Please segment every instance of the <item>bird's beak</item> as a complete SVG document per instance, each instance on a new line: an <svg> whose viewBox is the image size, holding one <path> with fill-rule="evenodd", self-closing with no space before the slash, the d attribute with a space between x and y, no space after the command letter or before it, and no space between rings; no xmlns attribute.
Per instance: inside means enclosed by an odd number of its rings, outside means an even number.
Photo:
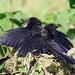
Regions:
<svg viewBox="0 0 75 75"><path fill-rule="evenodd" d="M30 19L26 20L24 24L22 24L22 27L27 27L30 21L28 20Z"/></svg>
<svg viewBox="0 0 75 75"><path fill-rule="evenodd" d="M25 23L21 25L23 26L21 27L27 27L27 23Z"/></svg>
<svg viewBox="0 0 75 75"><path fill-rule="evenodd" d="M59 26L55 24L55 28L58 28Z"/></svg>

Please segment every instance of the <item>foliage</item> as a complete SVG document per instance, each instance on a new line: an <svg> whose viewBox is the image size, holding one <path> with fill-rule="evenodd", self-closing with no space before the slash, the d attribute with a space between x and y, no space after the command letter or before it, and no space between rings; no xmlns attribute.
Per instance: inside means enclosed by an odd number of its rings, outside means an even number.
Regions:
<svg viewBox="0 0 75 75"><path fill-rule="evenodd" d="M41 8L39 8L37 2L38 2L38 1L34 2L37 4L34 5L36 5L34 8L31 2L29 4L31 5L30 10L31 8L31 12L27 11L29 7L30 6L26 7L25 12L26 12L30 14L32 11L32 15L28 15L24 13L22 12L24 11L19 10L15 11L11 10L11 12L1 12L0 15L0 36L5 33L6 30L13 28L21 27L23 23L28 17L33 16L37 16L40 20L41 21L43 26L45 26L45 24L52 23L58 24L59 26L58 30L61 31L69 36L69 38L74 45L75 45L75 11L74 7L75 1L73 0L69 0L70 7L73 9L67 9L61 12L57 10L59 9L55 9L55 11L50 12L50 10L49 12L47 8L46 10L46 6L51 4L50 1L49 3L48 1L46 5L44 0L41 5L41 1L40 3L39 1L40 5ZM61 75L65 74L69 74L67 75L74 74L75 72L75 66L70 65L65 63L63 63L56 61L54 58L50 58L55 56L51 56L47 55L41 56L35 60L35 57L30 54L27 57L23 58L17 58L17 61L18 62L12 61L16 59L14 58L13 57L13 51L15 51L11 48L7 47L4 45L2 46L0 43L0 59L8 55L8 53L10 57L11 55L11 58L4 63L3 62L0 66L0 73L5 72L4 67L5 68L8 70L9 70L8 73L11 73L13 69L14 68L16 71L17 74L17 71L21 73L22 74L32 74L37 75L41 74L39 75L47 74L45 75L50 74L54 74L58 75L63 74ZM68 55L74 57L75 59L75 49L73 49L68 52ZM19 66L14 67L12 66L14 66L14 62ZM5 0L0 0L0 2L5 2ZM9 0L6 2L11 1ZM36 10L34 13L35 8ZM53 0L52 3L54 3ZM5 7L6 6L2 7L5 8ZM4 11L6 10L4 9L3 9ZM25 0L21 0L23 1ZM35 0L31 0L33 1ZM38 11L37 9L38 7ZM7 74L7 70L6 72ZM8 5L9 7L9 4Z"/></svg>
<svg viewBox="0 0 75 75"><path fill-rule="evenodd" d="M69 3L71 8L75 8L75 0L69 0Z"/></svg>
<svg viewBox="0 0 75 75"><path fill-rule="evenodd" d="M68 35L68 36L71 40L74 45L75 43L74 39L75 41L75 20L74 22L75 18L75 9L68 9L62 12L57 13L53 12L46 15L46 23L53 23L58 24L60 28L57 30L59 30ZM64 30L64 31L63 32L63 30Z"/></svg>
<svg viewBox="0 0 75 75"><path fill-rule="evenodd" d="M20 28L23 22L26 18L26 15L24 14L20 11L15 11L11 13L11 12L0 13L0 26L3 32L4 29L4 31L9 29L12 28L19 26Z"/></svg>
<svg viewBox="0 0 75 75"><path fill-rule="evenodd" d="M0 70L4 67L4 63L0 65Z"/></svg>
<svg viewBox="0 0 75 75"><path fill-rule="evenodd" d="M75 74L75 65L70 65L64 62L58 61L58 59L57 59L51 54L52 55L42 54L37 57L37 58L30 53L28 53L25 58L21 58L19 57L16 61L17 61L16 64L17 62L16 67L15 67L14 63L15 65L15 61L12 60L15 60L15 58L12 58L8 60L5 62L5 67L2 63L2 65L0 65L1 69L4 67L5 68L9 70L10 71L7 71L5 72L4 68L2 72L4 73L2 73L0 73L0 74L4 74L5 73L6 74L17 74L15 73L19 74L24 75L22 74L27 75L51 75L49 74L58 75L70 75ZM71 54L72 57L72 54L74 54L75 51L75 49L73 53L70 53L67 54L70 55ZM15 72L14 70L15 68Z"/></svg>
<svg viewBox="0 0 75 75"><path fill-rule="evenodd" d="M15 12L10 13L12 12L8 12L0 13L0 36L4 33L5 33L6 30L17 27L19 27L17 26L21 27L23 23L26 18L26 15L24 14L20 11L13 11ZM0 46L0 53L3 57L5 51L6 54L7 50L6 47L1 45Z"/></svg>
<svg viewBox="0 0 75 75"><path fill-rule="evenodd" d="M0 45L0 55L5 56L7 54L5 54L7 51L7 47L5 46Z"/></svg>

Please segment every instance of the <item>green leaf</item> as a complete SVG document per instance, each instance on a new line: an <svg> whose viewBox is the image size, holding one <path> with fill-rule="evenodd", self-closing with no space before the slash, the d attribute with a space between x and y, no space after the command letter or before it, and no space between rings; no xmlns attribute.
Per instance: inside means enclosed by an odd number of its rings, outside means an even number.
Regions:
<svg viewBox="0 0 75 75"><path fill-rule="evenodd" d="M69 0L69 4L71 8L75 8L75 0Z"/></svg>
<svg viewBox="0 0 75 75"><path fill-rule="evenodd" d="M38 72L34 72L34 74L32 75L39 75L39 73Z"/></svg>
<svg viewBox="0 0 75 75"><path fill-rule="evenodd" d="M40 67L37 63L36 65L36 69L34 70L39 70L40 68Z"/></svg>
<svg viewBox="0 0 75 75"><path fill-rule="evenodd" d="M15 19L21 22L21 19L26 19L26 15L24 14L20 11L16 11L16 12L11 13L8 15L10 19Z"/></svg>
<svg viewBox="0 0 75 75"><path fill-rule="evenodd" d="M0 31L1 33L5 33L4 29L0 26Z"/></svg>
<svg viewBox="0 0 75 75"><path fill-rule="evenodd" d="M55 23L55 17L54 13L50 13L46 15L46 19L47 23Z"/></svg>
<svg viewBox="0 0 75 75"><path fill-rule="evenodd" d="M3 31L5 33L4 29L0 26L1 31Z"/></svg>
<svg viewBox="0 0 75 75"><path fill-rule="evenodd" d="M16 11L13 11L12 14L15 14L21 12L20 10Z"/></svg>
<svg viewBox="0 0 75 75"><path fill-rule="evenodd" d="M6 14L4 13L0 13L0 19L4 19L6 16Z"/></svg>
<svg viewBox="0 0 75 75"><path fill-rule="evenodd" d="M4 66L5 64L4 63L0 65L0 71Z"/></svg>
<svg viewBox="0 0 75 75"><path fill-rule="evenodd" d="M5 31L11 28L10 21L8 17L3 18L5 19L0 20L0 25Z"/></svg>
<svg viewBox="0 0 75 75"><path fill-rule="evenodd" d="M22 23L16 19L14 19L10 18L10 22L11 20L13 24L14 23L20 27L21 27Z"/></svg>
<svg viewBox="0 0 75 75"><path fill-rule="evenodd" d="M72 43L75 44L75 29L69 29L67 32L68 37L70 38Z"/></svg>
<svg viewBox="0 0 75 75"><path fill-rule="evenodd" d="M13 27L16 25L20 27L21 27L25 20L27 16L25 15L27 14L25 14L20 11L16 11L12 13L9 13L8 18L9 16L9 20L13 23Z"/></svg>
<svg viewBox="0 0 75 75"><path fill-rule="evenodd" d="M64 31L65 32L67 32L69 30L69 26L70 20L75 13L75 10L67 9L69 10L66 10L60 13L58 13L57 18L56 20L58 24L60 24Z"/></svg>
<svg viewBox="0 0 75 75"><path fill-rule="evenodd" d="M74 25L75 27L75 14L71 17L71 21Z"/></svg>
<svg viewBox="0 0 75 75"><path fill-rule="evenodd" d="M19 68L20 73L21 72L24 72L25 74L25 68L23 67L21 68Z"/></svg>

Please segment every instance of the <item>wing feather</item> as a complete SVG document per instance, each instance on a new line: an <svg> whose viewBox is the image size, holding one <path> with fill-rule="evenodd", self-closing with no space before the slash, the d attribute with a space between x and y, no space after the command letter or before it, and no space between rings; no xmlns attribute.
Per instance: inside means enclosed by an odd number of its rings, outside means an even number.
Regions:
<svg viewBox="0 0 75 75"><path fill-rule="evenodd" d="M72 43L67 39L67 35L63 34L63 33L56 30L55 30L53 35L54 37L54 39L57 43L62 45L69 50L72 48L70 47L73 47Z"/></svg>
<svg viewBox="0 0 75 75"><path fill-rule="evenodd" d="M56 56L61 60L66 62L70 64L75 64L75 59L72 58L66 55L65 53L61 52L62 49L66 50L65 49L63 46L59 46L59 44L57 44L53 39L50 43L49 41L48 48L50 51L52 53ZM61 49L61 50L60 51L60 49Z"/></svg>
<svg viewBox="0 0 75 75"><path fill-rule="evenodd" d="M5 34L1 36L0 44L1 42L3 46L4 45L9 46L16 48L18 48L23 42L24 44L24 42L26 39L32 37L30 36L31 32L29 34L29 30L25 28L16 28L14 29L7 30Z"/></svg>
<svg viewBox="0 0 75 75"><path fill-rule="evenodd" d="M37 55L39 55L41 53L45 53L44 50L45 52L44 48L45 50L43 43L42 42L44 41L40 39L42 39L41 35L38 36L31 38L33 39L29 39L27 40L29 41L25 42L24 43L19 49L18 47L19 54L18 52L18 56L23 56L21 57L27 56L25 55L29 52L32 52L32 54ZM36 51L33 51L34 50Z"/></svg>

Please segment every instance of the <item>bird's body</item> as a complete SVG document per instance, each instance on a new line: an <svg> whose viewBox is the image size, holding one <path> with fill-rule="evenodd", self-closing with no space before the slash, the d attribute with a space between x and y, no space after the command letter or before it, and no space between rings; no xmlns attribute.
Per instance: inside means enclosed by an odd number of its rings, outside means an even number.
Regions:
<svg viewBox="0 0 75 75"><path fill-rule="evenodd" d="M31 52L35 55L39 55L41 53L46 53L46 49L47 50L52 53L60 59L67 62L67 63L71 64L75 64L75 59L72 58L66 55L65 52L66 54L68 50L72 47L73 47L69 40L68 40L66 35L56 30L56 29L58 26L54 24L49 24L44 27L41 26L41 22L36 18L32 17L32 18L27 19L23 25L23 27L19 28L11 29L7 31L6 32L2 37L1 35L1 39L0 41L2 44L3 45L10 46L16 48L18 52L18 56L23 56L21 57L27 56L25 55L29 52ZM37 51L32 51L35 50Z"/></svg>

